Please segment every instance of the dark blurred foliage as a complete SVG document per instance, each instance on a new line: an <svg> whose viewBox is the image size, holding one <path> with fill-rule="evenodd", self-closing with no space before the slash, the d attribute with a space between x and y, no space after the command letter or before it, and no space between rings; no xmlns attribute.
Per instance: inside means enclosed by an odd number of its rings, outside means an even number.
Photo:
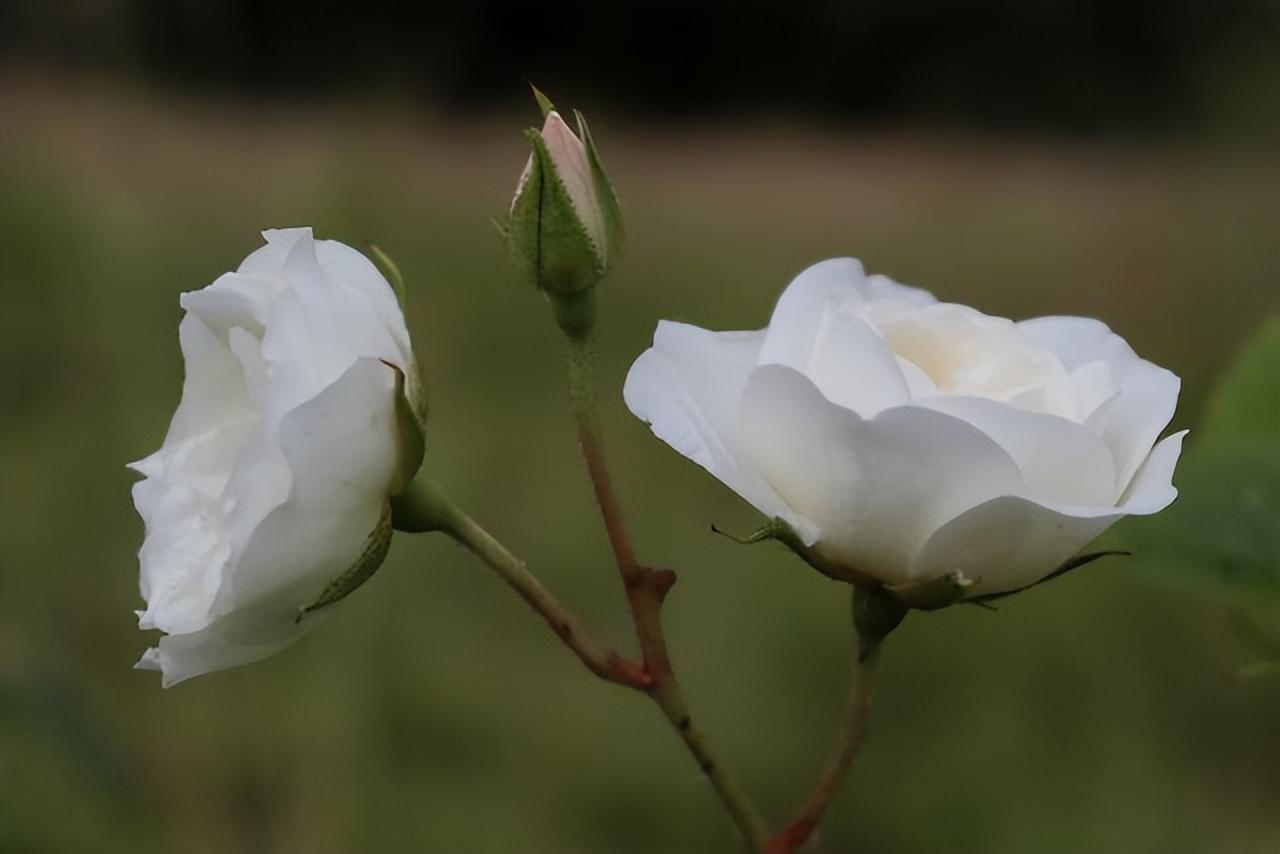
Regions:
<svg viewBox="0 0 1280 854"><path fill-rule="evenodd" d="M1082 0L990 0L984 3L882 0L746 4L721 0L698 4L661 0L540 5L503 0L379 5L328 0L69 0L3 0L0 41L5 58L31 58L98 71L106 69L169 85L235 91L271 97L388 90L424 99L455 112L504 107L525 95L512 81L526 76L551 92L570 90L578 101L651 116L776 115L898 123L944 123L1033 132L1120 132L1212 129L1275 138L1280 100L1280 4L1273 0L1188 0L1181 2Z"/></svg>

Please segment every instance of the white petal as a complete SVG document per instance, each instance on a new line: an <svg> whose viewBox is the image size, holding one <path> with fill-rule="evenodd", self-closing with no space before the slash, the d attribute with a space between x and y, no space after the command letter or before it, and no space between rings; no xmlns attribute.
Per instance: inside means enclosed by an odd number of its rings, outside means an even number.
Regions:
<svg viewBox="0 0 1280 854"><path fill-rule="evenodd" d="M215 499L184 483L149 479L133 485L134 502L146 525L146 537L139 551L139 587L148 608L139 615L139 628L175 632L194 631L206 626L222 579L222 571L230 555L215 508Z"/></svg>
<svg viewBox="0 0 1280 854"><path fill-rule="evenodd" d="M790 368L764 365L751 374L744 394L740 416L745 449L749 458L787 504L819 527L818 550L828 557L887 581L905 581L911 573L911 558L939 525L965 510L992 497L1015 493L1022 487L1019 472L1011 457L992 440L960 419L922 407L908 406L885 410L869 421L828 401L808 379Z"/></svg>
<svg viewBox="0 0 1280 854"><path fill-rule="evenodd" d="M275 424L283 414L319 393L349 368L354 360L361 357L381 358L400 364L403 356L399 345L378 315L369 299L355 287L329 276L320 266L313 241L304 236L293 244L285 264L291 287L274 302L263 345L263 356L271 366L272 380L265 415L268 424Z"/></svg>
<svg viewBox="0 0 1280 854"><path fill-rule="evenodd" d="M1013 459L1021 472L1026 494L1040 500L1079 504L1113 506L1119 495L1112 453L1106 444L1085 426L1057 416L1025 411L989 399L945 396L921 400L918 404L952 415L969 423L997 442Z"/></svg>
<svg viewBox="0 0 1280 854"><path fill-rule="evenodd" d="M1126 515L1147 515L1160 511L1176 498L1177 491L1170 482L1186 431L1162 439L1134 479L1120 507L1094 507L1043 502L1012 496L994 499L957 516L937 531L915 559L913 572L920 577L935 577L958 569L977 581L970 595L980 595L1018 589L1038 581L1088 545L1116 521Z"/></svg>
<svg viewBox="0 0 1280 854"><path fill-rule="evenodd" d="M1170 371L1139 359L1130 365L1127 371L1116 379L1117 391L1114 397L1099 407L1089 419L1089 424L1110 446L1116 461L1120 489L1125 489L1152 449L1156 439L1169 423L1175 411L1180 387L1180 379Z"/></svg>
<svg viewBox="0 0 1280 854"><path fill-rule="evenodd" d="M361 359L320 395L287 415L281 426L282 447L292 473L288 499L269 513L256 529L230 574L224 577L213 611L214 619L198 632L171 634L161 639L155 655L163 671L166 686L206 672L261 660L296 640L316 622L312 617L297 622L298 609L316 600L323 588L356 562L384 509L396 466L396 426L394 410L395 373L376 359Z"/></svg>
<svg viewBox="0 0 1280 854"><path fill-rule="evenodd" d="M811 526L794 516L758 473L742 460L737 419L739 401L749 373L755 366L763 336L762 332L711 332L686 324L660 321L654 337L654 346L640 356L629 371L624 388L624 399L633 414L650 424L655 434L681 454L700 465L766 515L783 517L799 530L809 531Z"/></svg>
<svg viewBox="0 0 1280 854"><path fill-rule="evenodd" d="M909 402L908 386L896 359L879 334L861 316L869 297L878 298L882 292L920 293L880 278L870 284L858 260L845 258L826 260L805 270L788 286L775 307L759 358L760 364L775 364L790 367L809 377L829 401L869 417L883 409Z"/></svg>
<svg viewBox="0 0 1280 854"><path fill-rule="evenodd" d="M320 240L315 242L316 257L322 269L332 278L360 292L371 304L376 315L397 346L399 358L392 361L406 371L413 362L410 338L400 306L394 290L372 262L358 251L338 241Z"/></svg>
<svg viewBox="0 0 1280 854"><path fill-rule="evenodd" d="M220 593L219 608L250 606L283 590L295 608L312 600L323 587L354 563L381 514L395 476L398 453L393 371L376 359L363 358L321 394L287 415L280 428L280 443L292 476L288 499L269 514L256 529L229 582Z"/></svg>
<svg viewBox="0 0 1280 854"><path fill-rule="evenodd" d="M1038 581L1085 547L1124 513L1118 510L1080 510L1085 516L1044 506L1028 499L1014 496L1004 496L988 501L961 514L937 530L913 562L913 574L922 578L932 578L957 570L976 581L969 595L981 595L1017 589Z"/></svg>
<svg viewBox="0 0 1280 854"><path fill-rule="evenodd" d="M1071 372L1091 362L1102 362L1109 368L1115 396L1098 407L1089 420L1090 425L1111 447L1116 463L1119 487L1125 488L1174 414L1181 382L1176 375L1138 357L1125 341L1101 322L1090 318L1053 316L1024 321L1018 324L1020 329L1033 340L1054 352Z"/></svg>
<svg viewBox="0 0 1280 854"><path fill-rule="evenodd" d="M219 338L225 341L229 329L241 327L260 339L269 316L271 303L285 287L285 280L279 275L228 273L221 276L210 285L200 290L182 294L180 300L183 309L202 318Z"/></svg>
<svg viewBox="0 0 1280 854"><path fill-rule="evenodd" d="M208 673L257 662L273 655L291 644L328 617L325 611L310 615L300 623L269 618L247 611L241 611L223 618L203 629L192 633L167 635L159 639L156 647L147 650L135 665L135 669L162 671L161 685L168 688L188 679Z"/></svg>
<svg viewBox="0 0 1280 854"><path fill-rule="evenodd" d="M1100 361L1108 365L1115 374L1123 373L1129 365L1139 358L1122 338L1114 333L1107 325L1096 319L1073 316L1046 316L1019 321L1016 325L1030 340L1054 353L1069 371L1091 362Z"/></svg>
<svg viewBox="0 0 1280 854"><path fill-rule="evenodd" d="M1183 440L1189 431L1185 430L1167 437L1159 442L1137 472L1128 487L1121 506L1126 513L1137 515L1149 515L1164 509L1176 499L1178 492L1172 483L1172 478L1181 450Z"/></svg>
<svg viewBox="0 0 1280 854"><path fill-rule="evenodd" d="M182 398L171 422L165 441L166 446L254 418L255 412L240 363L230 350L225 340L219 338L200 317L189 314L180 323L179 335L185 366Z"/></svg>
<svg viewBox="0 0 1280 854"><path fill-rule="evenodd" d="M312 229L308 227L294 227L296 228L268 229L262 232L266 245L256 250L246 257L237 270L241 273L258 273L270 275L278 275L283 274L287 257L297 242L312 239Z"/></svg>

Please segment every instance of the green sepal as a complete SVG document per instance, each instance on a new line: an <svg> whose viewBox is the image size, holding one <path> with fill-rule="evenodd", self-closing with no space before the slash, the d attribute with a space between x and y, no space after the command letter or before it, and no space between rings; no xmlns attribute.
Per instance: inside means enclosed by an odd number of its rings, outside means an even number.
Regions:
<svg viewBox="0 0 1280 854"><path fill-rule="evenodd" d="M528 84L541 111L544 119L555 110L554 104L549 99L537 86L530 82Z"/></svg>
<svg viewBox="0 0 1280 854"><path fill-rule="evenodd" d="M813 568L834 580L857 584L873 585L877 583L873 578L850 567L844 566L823 557L807 546L791 525L781 518L775 517L743 538L733 536L713 525L712 530L740 544L748 545L764 541L776 541L784 545Z"/></svg>
<svg viewBox="0 0 1280 854"><path fill-rule="evenodd" d="M392 497L390 501L391 516L390 522L394 530L410 533L420 533L436 531L449 531L455 529L459 519L459 512L441 486L423 471L399 494Z"/></svg>
<svg viewBox="0 0 1280 854"><path fill-rule="evenodd" d="M1119 550L1105 550L1077 555L1067 560L1052 572L1037 581L1012 590L977 596L964 600L969 604L990 607L990 603L1022 592L1050 581L1102 558L1110 556L1130 556L1131 552Z"/></svg>
<svg viewBox="0 0 1280 854"><path fill-rule="evenodd" d="M512 205L505 227L500 227L500 232L505 240L512 265L516 268L518 275L536 287L540 286L539 277L540 211L543 180L543 167L535 147L529 162L528 171ZM525 131L531 140L538 135L537 131Z"/></svg>
<svg viewBox="0 0 1280 854"><path fill-rule="evenodd" d="M364 548L352 566L328 584L313 603L300 608L295 621L299 622L308 614L337 602L349 595L368 580L384 562L389 550L392 537L391 506L387 503L375 527L366 539Z"/></svg>
<svg viewBox="0 0 1280 854"><path fill-rule="evenodd" d="M588 157L595 196L605 228L604 238L606 243L603 254L606 269L612 266L621 257L625 236L621 208L616 194L602 164L598 150L585 117L580 111L574 111L578 127L579 136L583 143Z"/></svg>
<svg viewBox="0 0 1280 854"><path fill-rule="evenodd" d="M392 485L391 495L398 495L412 481L421 467L425 455L426 441L425 429L426 421L426 401L415 371L413 376L409 376L401 367L387 360L381 360L396 373L395 388L395 411L397 424L398 452L397 476Z"/></svg>
<svg viewBox="0 0 1280 854"><path fill-rule="evenodd" d="M907 606L914 609L930 611L947 607L963 600L975 582L958 570L942 576L925 580L915 580L895 585L885 586L888 592Z"/></svg>
<svg viewBox="0 0 1280 854"><path fill-rule="evenodd" d="M368 241L366 247L373 262L379 271L392 287L402 312L407 310L407 293L402 273L397 265L380 247Z"/></svg>
<svg viewBox="0 0 1280 854"><path fill-rule="evenodd" d="M594 286L603 275L605 259L592 242L554 165L541 133L534 128L526 131L533 154L530 171L512 209L508 229L509 247L518 268L537 286L550 294L573 293Z"/></svg>
<svg viewBox="0 0 1280 854"><path fill-rule="evenodd" d="M854 584L851 601L852 618L859 638L859 659L863 660L874 654L880 644L906 617L910 607L886 588L878 585Z"/></svg>

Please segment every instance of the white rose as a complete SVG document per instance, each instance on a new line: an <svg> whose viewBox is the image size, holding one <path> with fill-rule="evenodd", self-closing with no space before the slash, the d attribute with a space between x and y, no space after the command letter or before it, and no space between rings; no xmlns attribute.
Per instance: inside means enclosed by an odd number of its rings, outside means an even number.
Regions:
<svg viewBox="0 0 1280 854"><path fill-rule="evenodd" d="M624 393L627 404L664 442L706 469L766 515L786 521L821 560L846 568L850 576L892 585L926 581L959 571L973 581L969 596L1011 591L1040 580L1125 515L1156 513L1177 497L1171 479L1185 431L1155 442L1173 415L1180 383L1176 375L1140 358L1100 321L1076 317L1045 317L1016 323L948 303L879 275L867 276L856 259L832 259L801 272L781 296L766 330L718 333L663 320L652 345L631 367Z"/></svg>
<svg viewBox="0 0 1280 854"><path fill-rule="evenodd" d="M186 314L178 328L186 371L182 397L161 449L131 466L146 477L132 488L135 504L147 527L140 553L140 587L147 608L139 613L141 627L167 633L137 662L140 668L161 670L165 687L201 674L263 659L292 642L316 621L299 617L352 568L377 569L390 539L388 497L406 477L406 440L397 417L398 368L416 400L416 370L409 336L394 292L369 259L339 242L313 239L309 228L264 231L267 244L207 287L180 297Z"/></svg>

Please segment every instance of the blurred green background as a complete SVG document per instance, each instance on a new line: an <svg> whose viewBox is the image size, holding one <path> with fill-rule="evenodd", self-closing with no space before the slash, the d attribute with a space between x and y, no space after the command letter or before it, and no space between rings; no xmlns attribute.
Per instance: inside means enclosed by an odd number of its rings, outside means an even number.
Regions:
<svg viewBox="0 0 1280 854"><path fill-rule="evenodd" d="M123 466L159 445L180 390L177 293L204 286L258 245L259 228L305 224L350 244L374 239L398 260L410 283L409 324L432 391L429 465L461 501L611 643L630 649L630 627L563 404L561 346L541 297L513 279L489 218L502 215L525 156L520 128L537 120L533 104L510 111L529 66L508 68L504 98L465 111L380 84L371 98L346 87L264 99L237 78L177 84L161 70L75 63L32 36L23 61L0 69L0 852L713 852L738 850L730 823L655 707L622 689L595 682L488 570L440 536L397 536L385 568L312 636L270 661L162 690L155 674L128 669L151 640L136 631L136 551L142 535ZM702 121L574 90L589 73L550 67L556 101L587 109L628 215L629 255L601 289L603 413L616 478L642 558L681 574L665 613L676 666L696 715L770 818L780 820L806 791L827 753L842 702L850 638L845 591L772 546L740 548L707 529L749 530L755 514L625 413L620 383L661 317L717 328L759 328L788 278L821 257L853 253L872 269L999 315L1080 314L1104 318L1142 354L1182 375L1185 393L1173 427L1197 427L1215 384L1245 340L1280 308L1280 197L1274 104L1250 101L1237 73L1196 94L1198 106L1248 103L1248 123L1206 124L1200 109L1133 128L1015 134L985 121L934 117L891 97L885 120L824 120L825 101L782 122L763 108ZM1239 677L1260 655L1234 628L1247 598L1163 581L1151 557L1101 563L988 611L966 608L910 617L884 651L872 735L814 850L824 852L1271 852L1280 847L1280 679ZM1128 520L1107 542L1154 542L1152 520ZM1280 602L1267 590L1249 611L1274 620ZM1182 517L1180 529L1216 537L1199 516ZM1248 78L1268 92L1275 62Z"/></svg>

